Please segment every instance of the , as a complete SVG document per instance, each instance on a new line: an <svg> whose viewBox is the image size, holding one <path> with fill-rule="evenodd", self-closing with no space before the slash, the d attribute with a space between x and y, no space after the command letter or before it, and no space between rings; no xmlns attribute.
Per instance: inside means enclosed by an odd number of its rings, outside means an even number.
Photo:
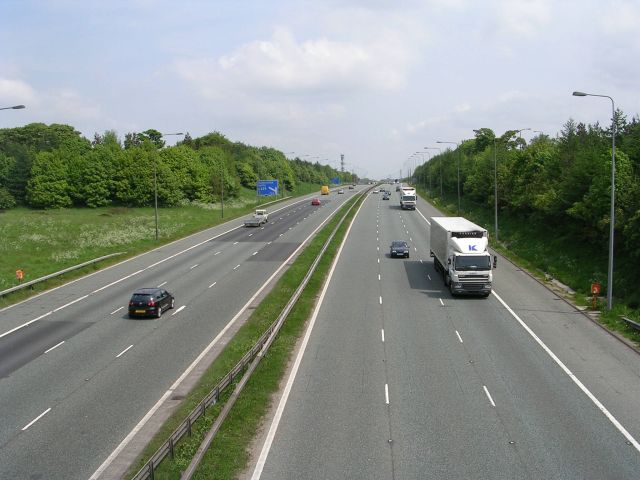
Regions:
<svg viewBox="0 0 640 480"><path fill-rule="evenodd" d="M165 310L174 308L175 301L173 295L164 289L156 288L142 288L137 290L133 293L128 306L128 314L130 318L137 317L153 317L160 318L162 314Z"/></svg>
<svg viewBox="0 0 640 480"><path fill-rule="evenodd" d="M393 241L390 247L390 255L393 259L393 257L400 257L409 258L409 247L407 241Z"/></svg>

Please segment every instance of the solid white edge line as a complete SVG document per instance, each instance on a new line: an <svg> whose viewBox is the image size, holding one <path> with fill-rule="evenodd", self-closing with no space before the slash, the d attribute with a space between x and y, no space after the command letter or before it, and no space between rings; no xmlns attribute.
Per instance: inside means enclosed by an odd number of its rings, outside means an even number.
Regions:
<svg viewBox="0 0 640 480"><path fill-rule="evenodd" d="M92 295L100 292L110 287L130 278L143 272L146 268L150 268L151 267L146 267L145 269L141 269L134 272L118 279L99 288L91 292L90 295Z"/></svg>
<svg viewBox="0 0 640 480"><path fill-rule="evenodd" d="M50 352L60 346L66 342L64 340L62 341L50 348L45 351L44 354L46 354Z"/></svg>
<svg viewBox="0 0 640 480"><path fill-rule="evenodd" d="M129 346L117 355L116 354L116 358L118 358L120 357L130 349L134 346L132 345Z"/></svg>
<svg viewBox="0 0 640 480"><path fill-rule="evenodd" d="M506 303L494 290L492 293L509 312L543 349L556 363L596 406L607 418L623 435L636 450L640 452L640 444L604 406L568 368L546 345L530 328ZM429 221L418 209L417 211L430 226ZM485 390L490 399L491 398L485 386Z"/></svg>
<svg viewBox="0 0 640 480"><path fill-rule="evenodd" d="M51 315L52 311L50 311L24 324L18 326L2 334L0 334L0 338L2 338L12 333L33 323L47 316Z"/></svg>
<svg viewBox="0 0 640 480"><path fill-rule="evenodd" d="M463 344L463 341L459 332L456 330L455 332L458 337L458 338L461 344L462 342Z"/></svg>
<svg viewBox="0 0 640 480"><path fill-rule="evenodd" d="M218 334L203 350L186 369L147 413L111 453L91 476L88 480L97 480L113 461L125 448L155 413L173 393L187 376L193 371L205 355L212 349L262 292L280 272L323 226L329 221L340 206L341 205L337 205L335 210L322 221L298 247L276 270L263 284ZM241 227L237 227L225 233L227 233Z"/></svg>
<svg viewBox="0 0 640 480"><path fill-rule="evenodd" d="M186 308L186 305L184 305L180 307L172 313L172 316L177 314Z"/></svg>
<svg viewBox="0 0 640 480"><path fill-rule="evenodd" d="M163 395L147 413L127 436L92 475L88 480L97 480L98 478L130 441L155 413L169 397L173 394L173 390L168 390Z"/></svg>
<svg viewBox="0 0 640 480"><path fill-rule="evenodd" d="M37 417L21 429L23 431L27 430L30 427L34 424L45 415L50 411L51 411L51 407L50 407L47 409Z"/></svg>
<svg viewBox="0 0 640 480"><path fill-rule="evenodd" d="M491 395L488 390L486 386L483 385L483 388L492 406L495 407L496 405L493 400Z"/></svg>
<svg viewBox="0 0 640 480"><path fill-rule="evenodd" d="M104 268L74 280L72 280L62 285L52 288L14 304L0 308L0 312L2 312L62 288L76 283L103 272L119 266L125 263L149 254L166 247L185 240L190 237L176 240L167 244L158 247ZM214 236L163 259L145 268L127 276L122 279L112 283L91 293L92 294L129 277L139 273L147 269L155 266L190 250L213 240L242 227L243 226L237 226ZM198 235L201 231L192 235L193 236ZM285 206L281 208L287 208Z"/></svg>
<svg viewBox="0 0 640 480"><path fill-rule="evenodd" d="M429 226L431 225L430 221L424 216L420 210L416 208L416 210L419 214L425 221Z"/></svg>
<svg viewBox="0 0 640 480"><path fill-rule="evenodd" d="M389 395L388 384L385 384L385 401L386 405L389 405L390 401L389 400Z"/></svg>
<svg viewBox="0 0 640 480"><path fill-rule="evenodd" d="M364 203L363 201L354 215L353 219L347 230L330 269L317 302L293 366L290 373L281 398L277 408L259 457L250 480L259 480L263 469L277 430L293 384L295 379L315 323L333 275L335 269L341 256L342 251L350 232L351 228L355 221Z"/></svg>
<svg viewBox="0 0 640 480"><path fill-rule="evenodd" d="M545 351L560 367L569 377L587 396L597 407L634 447L640 453L640 444L604 406L586 387L550 349L546 345L531 329L506 303L494 290L493 294L507 310Z"/></svg>
<svg viewBox="0 0 640 480"><path fill-rule="evenodd" d="M58 307L51 311L54 313L65 308L82 300L88 297L90 295L86 294L88 295L84 295L68 303Z"/></svg>

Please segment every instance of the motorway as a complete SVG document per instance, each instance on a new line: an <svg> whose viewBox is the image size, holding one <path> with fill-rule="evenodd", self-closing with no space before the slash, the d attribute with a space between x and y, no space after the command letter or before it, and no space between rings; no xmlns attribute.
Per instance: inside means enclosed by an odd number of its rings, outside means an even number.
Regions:
<svg viewBox="0 0 640 480"><path fill-rule="evenodd" d="M639 479L640 474L640 356L501 256L494 274L494 292L487 298L453 298L429 259L429 217L439 213L420 199L417 211L400 211L395 191L387 202L379 195L369 195L355 218L312 319L274 413L266 425L247 478L267 480L298 479ZM410 259L389 258L391 240L407 240L412 248Z"/></svg>
<svg viewBox="0 0 640 480"><path fill-rule="evenodd" d="M272 206L268 225L246 229L238 219L170 244L67 284L0 311L0 479L79 479L96 478L109 466L105 460L150 410L171 397L178 379L196 367L194 362L200 354L222 342L221 335L267 281L320 225L362 186L343 195L322 196L322 206L310 206L310 197ZM126 306L134 289L161 286L175 295L176 305L159 319L128 319Z"/></svg>

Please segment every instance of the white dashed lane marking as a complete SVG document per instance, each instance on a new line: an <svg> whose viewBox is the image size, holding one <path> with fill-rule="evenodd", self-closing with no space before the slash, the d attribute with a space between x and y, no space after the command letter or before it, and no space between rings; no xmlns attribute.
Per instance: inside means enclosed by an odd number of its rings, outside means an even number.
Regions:
<svg viewBox="0 0 640 480"><path fill-rule="evenodd" d="M120 357L130 349L134 346L133 345L129 345L129 346L117 355L116 354L116 358L118 358Z"/></svg>
<svg viewBox="0 0 640 480"><path fill-rule="evenodd" d="M493 400L490 393L489 392L486 386L483 386L485 392L492 406L495 407L496 405Z"/></svg>
<svg viewBox="0 0 640 480"><path fill-rule="evenodd" d="M39 420L50 411L51 411L51 407L50 407L47 409L37 417L21 429L23 431L27 430L29 428Z"/></svg>
<svg viewBox="0 0 640 480"><path fill-rule="evenodd" d="M50 352L60 346L66 342L64 341L62 341L52 347L48 349L44 352L46 354Z"/></svg>

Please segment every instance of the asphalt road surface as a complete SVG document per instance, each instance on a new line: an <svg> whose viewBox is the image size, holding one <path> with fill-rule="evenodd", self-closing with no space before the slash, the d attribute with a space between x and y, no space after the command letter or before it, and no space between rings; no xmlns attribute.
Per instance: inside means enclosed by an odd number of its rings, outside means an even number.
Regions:
<svg viewBox="0 0 640 480"><path fill-rule="evenodd" d="M355 190L345 190L348 194L323 196L321 206L310 206L310 197L272 206L268 225L246 229L238 219L155 250L0 311L0 479L87 479L97 470L129 433L154 406L170 392L173 385L222 331L265 282L319 225L346 200L354 196ZM136 288L161 286L175 295L175 308L165 312L160 319L128 319L127 302Z"/></svg>
<svg viewBox="0 0 640 480"><path fill-rule="evenodd" d="M438 213L421 200L416 211L400 211L395 191L387 202L380 195L370 194L355 219L290 376L274 418L266 427L259 460L251 469L254 479L595 479L640 479L640 356L506 260L499 258L494 275L494 292L487 298L452 297L429 257L429 217ZM408 240L412 254L407 260L388 257L391 240Z"/></svg>

